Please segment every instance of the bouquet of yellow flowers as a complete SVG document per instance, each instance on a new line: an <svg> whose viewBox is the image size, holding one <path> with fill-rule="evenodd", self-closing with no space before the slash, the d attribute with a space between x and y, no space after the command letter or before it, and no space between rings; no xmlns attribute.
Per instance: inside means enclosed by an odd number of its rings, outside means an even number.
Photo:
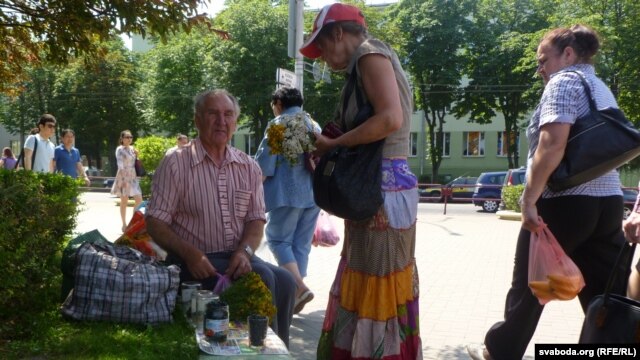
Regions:
<svg viewBox="0 0 640 360"><path fill-rule="evenodd" d="M308 113L304 112L299 112L293 115L282 115L273 122L267 129L267 143L271 149L270 152L273 155L283 155L290 165L297 164L299 155L305 153L311 152L315 150L314 142L315 138L312 131L313 127L313 121Z"/></svg>
<svg viewBox="0 0 640 360"><path fill-rule="evenodd" d="M273 306L271 293L260 277L256 272L249 272L232 283L230 287L223 291L220 295L220 299L229 304L229 318L231 321L244 322L250 314L255 314L264 315L269 317L270 324L276 312L275 306Z"/></svg>

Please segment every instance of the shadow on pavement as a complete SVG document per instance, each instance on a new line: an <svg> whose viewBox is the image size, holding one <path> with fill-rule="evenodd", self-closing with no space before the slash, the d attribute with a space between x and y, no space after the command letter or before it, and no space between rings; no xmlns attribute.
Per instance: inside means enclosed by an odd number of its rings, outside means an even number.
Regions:
<svg viewBox="0 0 640 360"><path fill-rule="evenodd" d="M322 325L324 318L324 310L320 311L314 311L310 313L302 313L294 316L290 331L290 353L293 359L316 359L316 354L318 341L321 333Z"/></svg>

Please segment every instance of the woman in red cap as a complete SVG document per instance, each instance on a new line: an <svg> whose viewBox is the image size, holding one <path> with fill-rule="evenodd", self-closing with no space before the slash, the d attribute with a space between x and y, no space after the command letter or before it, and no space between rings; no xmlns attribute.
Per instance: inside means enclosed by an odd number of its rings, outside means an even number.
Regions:
<svg viewBox="0 0 640 360"><path fill-rule="evenodd" d="M357 7L337 3L324 7L316 17L312 34L299 51L308 58L321 58L335 71L355 72L360 93L365 94L366 100L374 109L374 115L358 127L352 128L351 123L358 109L356 99L343 91L339 115L336 120L341 127L344 123L349 131L334 139L317 134L316 146L320 155L337 146L351 147L384 139L382 167L382 188L384 204L374 216L362 221L346 221L344 250L330 296L318 350L318 359L423 359L419 331L419 296L418 275L414 257L416 216L418 203L417 180L407 164L412 98L406 77L395 52L381 41L369 37L363 15Z"/></svg>

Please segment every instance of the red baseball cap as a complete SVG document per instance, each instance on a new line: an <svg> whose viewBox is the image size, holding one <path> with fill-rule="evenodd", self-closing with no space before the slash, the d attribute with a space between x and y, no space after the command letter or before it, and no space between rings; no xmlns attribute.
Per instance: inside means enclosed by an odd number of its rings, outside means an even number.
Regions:
<svg viewBox="0 0 640 360"><path fill-rule="evenodd" d="M324 25L334 22L341 21L353 21L366 27L365 19L359 8L353 6L340 3L335 3L330 5L326 5L319 13L314 21L313 30L307 41L303 44L299 51L306 57L313 59L317 58L321 56L321 52L315 43L317 36L322 29Z"/></svg>

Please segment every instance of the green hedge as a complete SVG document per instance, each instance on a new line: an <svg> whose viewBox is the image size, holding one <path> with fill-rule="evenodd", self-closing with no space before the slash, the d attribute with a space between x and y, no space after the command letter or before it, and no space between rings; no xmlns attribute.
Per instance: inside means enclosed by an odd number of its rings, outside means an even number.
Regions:
<svg viewBox="0 0 640 360"><path fill-rule="evenodd" d="M515 185L513 186L506 186L502 188L502 197L505 203L505 208L508 210L512 210L517 212L521 212L519 201L524 190L524 185Z"/></svg>
<svg viewBox="0 0 640 360"><path fill-rule="evenodd" d="M29 171L14 171L0 170L0 241L0 264L2 264L2 275L0 281L0 339L18 338L35 330L30 328L29 315L59 301L60 267L60 251L76 226L77 204L80 182L69 177L57 174L42 174Z"/></svg>
<svg viewBox="0 0 640 360"><path fill-rule="evenodd" d="M159 165L165 154L168 149L175 145L175 139L171 139L152 135L150 136L137 139L135 146L139 153L138 157L139 157L146 171L146 175L140 179L140 185L143 197L147 199L151 196L151 187L153 174Z"/></svg>
<svg viewBox="0 0 640 360"><path fill-rule="evenodd" d="M175 140L157 136L148 136L136 140L135 146L139 153L138 157L143 164L147 173L153 173L156 169L168 149L175 145Z"/></svg>

